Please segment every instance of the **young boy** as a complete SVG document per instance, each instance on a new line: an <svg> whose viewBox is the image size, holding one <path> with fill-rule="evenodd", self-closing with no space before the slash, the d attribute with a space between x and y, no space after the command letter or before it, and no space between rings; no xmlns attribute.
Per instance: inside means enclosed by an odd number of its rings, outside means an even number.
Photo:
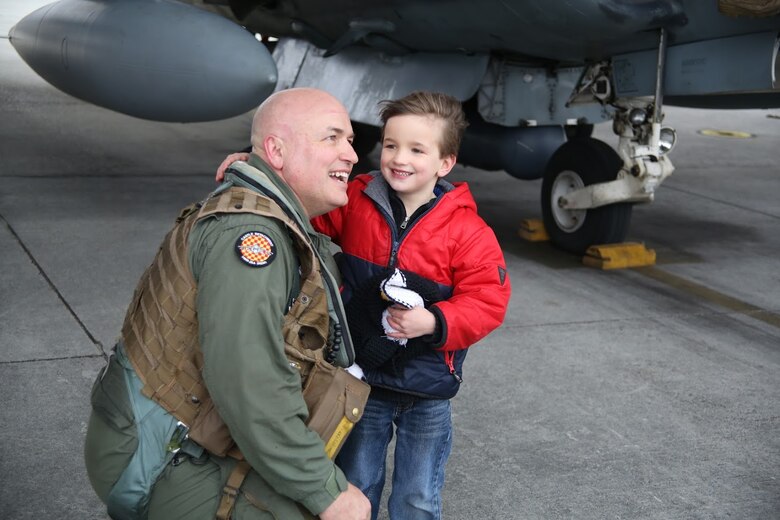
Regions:
<svg viewBox="0 0 780 520"><path fill-rule="evenodd" d="M440 519L445 466L452 446L451 399L458 391L462 380L462 368L467 348L502 324L511 291L503 255L493 232L477 214L475 202L466 183L450 183L442 179L453 169L466 123L460 102L448 95L416 91L400 99L383 102L380 114L383 124L380 171L357 176L348 183L348 204L311 221L317 230L330 236L342 249L339 262L344 284L343 295L358 362L373 388L364 412L336 460L350 482L359 487L372 503L372 520L376 520L385 479L387 449L395 432L396 441L389 511L392 520ZM382 300L381 291L385 290L384 298L392 298L390 286L400 278L420 299L408 308ZM235 154L222 163L220 171L239 155ZM382 326L380 313L384 313L389 332Z"/></svg>
<svg viewBox="0 0 780 520"><path fill-rule="evenodd" d="M400 99L383 102L380 114L383 125L380 171L358 176L348 184L349 204L313 220L315 229L330 236L342 249L340 268L344 281L344 299L359 363L373 389L365 411L336 460L350 481L362 490L372 502L372 519L376 519L385 478L386 453L395 427L396 441L392 489L387 508L393 520L440 518L445 466L452 443L450 400L459 390L466 349L502 324L510 295L510 284L503 255L494 233L477 214L475 202L465 182L452 184L442 179L453 169L466 122L460 103L455 98L439 93L415 92ZM379 285L396 267L406 274L409 285L426 294L432 284L439 297L423 298L428 305L407 309L397 304L387 308L387 322L397 332L383 333L364 295L379 295ZM389 360L375 367L378 349L393 353ZM409 340L402 347L391 340Z"/></svg>

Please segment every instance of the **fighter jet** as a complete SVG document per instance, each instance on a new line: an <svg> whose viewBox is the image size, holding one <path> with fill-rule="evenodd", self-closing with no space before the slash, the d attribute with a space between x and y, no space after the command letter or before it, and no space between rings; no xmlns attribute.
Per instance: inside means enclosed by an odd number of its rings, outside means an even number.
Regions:
<svg viewBox="0 0 780 520"><path fill-rule="evenodd" d="M677 137L663 110L665 104L705 108L771 108L780 106L780 0L386 0L217 0L183 3L170 0L61 0L25 16L12 30L9 38L19 54L42 77L66 93L100 106L144 119L185 122L224 119L250 110L275 90L304 86L319 87L337 96L349 110L357 132L356 147L361 154L372 148L378 137L377 103L423 89L449 93L462 101L471 122L458 157L461 163L489 170L503 170L520 179L542 179L541 203L544 224L555 246L581 254L589 245L622 242L628 233L633 205L652 201L659 186L675 170L669 156ZM617 150L590 135L594 124L611 121L618 138Z"/></svg>

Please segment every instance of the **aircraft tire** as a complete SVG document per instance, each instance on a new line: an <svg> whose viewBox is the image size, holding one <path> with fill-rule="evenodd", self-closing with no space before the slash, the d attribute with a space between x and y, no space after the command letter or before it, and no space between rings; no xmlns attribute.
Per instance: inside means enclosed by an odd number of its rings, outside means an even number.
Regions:
<svg viewBox="0 0 780 520"><path fill-rule="evenodd" d="M542 186L542 211L545 228L552 242L556 247L577 254L582 254L590 245L613 243L624 241L629 229L633 205L629 203L619 203L586 210L565 210L557 207L556 199L569 192L592 184L614 180L622 164L622 160L610 146L599 140L588 137L582 137L564 143L553 155L547 165Z"/></svg>

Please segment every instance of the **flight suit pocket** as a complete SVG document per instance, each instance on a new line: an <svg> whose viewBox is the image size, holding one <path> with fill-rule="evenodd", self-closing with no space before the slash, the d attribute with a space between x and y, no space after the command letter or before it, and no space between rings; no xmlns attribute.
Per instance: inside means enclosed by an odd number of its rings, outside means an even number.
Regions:
<svg viewBox="0 0 780 520"><path fill-rule="evenodd" d="M104 503L108 498L112 489L132 458L138 446L138 435L132 406L124 376L124 369L115 356L111 356L107 366L98 374L91 391L91 400L92 412L89 419L85 440L84 458L88 477L93 488Z"/></svg>
<svg viewBox="0 0 780 520"><path fill-rule="evenodd" d="M105 369L97 376L91 391L91 404L95 413L110 426L117 430L123 430L133 427L135 423L133 411L124 376L124 369L116 357L112 355Z"/></svg>

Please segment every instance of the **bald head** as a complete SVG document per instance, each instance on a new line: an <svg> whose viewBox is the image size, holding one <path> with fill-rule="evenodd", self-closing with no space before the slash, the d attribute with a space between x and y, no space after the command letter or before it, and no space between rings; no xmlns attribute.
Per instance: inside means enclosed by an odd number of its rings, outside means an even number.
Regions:
<svg viewBox="0 0 780 520"><path fill-rule="evenodd" d="M257 109L252 122L251 141L253 152L266 159L268 158L263 145L266 138L270 136L276 136L283 139L288 139L301 130L309 116L315 111L340 112L346 113L346 109L336 98L324 91L312 88L294 88L277 92L268 97Z"/></svg>
<svg viewBox="0 0 780 520"><path fill-rule="evenodd" d="M351 143L354 135L346 108L333 96L321 90L309 88L299 88L280 91L267 98L258 108L253 119L251 140L254 153L262 158L290 187L302 203L309 216L316 216L346 203L346 180L357 158Z"/></svg>

